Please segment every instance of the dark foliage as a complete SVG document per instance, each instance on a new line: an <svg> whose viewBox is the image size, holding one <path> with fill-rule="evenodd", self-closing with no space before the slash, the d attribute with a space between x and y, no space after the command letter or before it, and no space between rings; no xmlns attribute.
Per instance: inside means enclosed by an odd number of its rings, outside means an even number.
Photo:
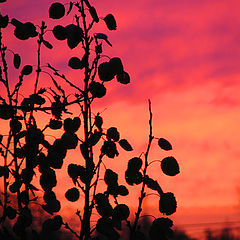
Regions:
<svg viewBox="0 0 240 240"><path fill-rule="evenodd" d="M128 162L125 177L126 184L119 184L118 175L122 175L125 171L115 172L106 167L103 177L100 167L107 165L109 158L113 161L124 150L128 152L133 150L132 146L121 134L120 130L114 126L104 126L104 120L101 113L93 114L92 105L96 99L102 98L106 95L109 82L117 79L116 83L126 85L130 83L130 78L120 57L113 57L103 61L103 49L112 45L105 33L94 33L94 25L103 20L108 30L117 30L117 24L113 14L107 14L103 19L88 0L81 0L67 4L55 2L50 5L48 16L55 21L70 16L70 24L63 26L57 23L50 32L43 20L41 24L24 23L14 18L9 20L8 15L0 15L0 81L2 88L0 99L0 120L8 123L9 129L9 135L0 135L0 176L3 181L3 186L0 202L1 211L0 222L2 229L0 233L2 238L13 239L63 239L60 233L65 228L77 239L118 239L124 234L123 227L127 227L130 239L160 239L167 239L172 236L172 221L164 216L158 217L151 223L147 234L140 229L140 218L142 213L143 201L149 191L159 196L159 214L170 215L176 211L177 203L173 193L163 191L156 179L152 179L147 172L149 164L149 152L154 141L158 139L158 144L161 149L170 151L172 146L166 139L153 137L151 101L149 99L149 138L145 153L141 156L132 157ZM79 164L68 163L67 172L73 183L73 187L66 189L62 185L66 200L69 204L84 199L84 205L75 213L80 221L80 231L72 228L59 213L62 205L55 193L55 189L58 185L58 169L62 168L68 152L76 149L80 149ZM81 55L73 56L65 62L74 71L79 71L82 79L78 79L79 85L71 81L50 63L41 63L42 46L48 51L53 51L54 47L59 41L66 41L66 47L70 49L79 48L85 53ZM22 66L22 56L7 47L4 43L5 34L4 29L10 25L14 26L13 34L17 41L25 41L27 50L28 41L37 41L37 66L28 64ZM119 196L126 196L130 193L128 186L140 185L140 192L133 219L130 219L130 208L123 202L119 202ZM162 172L172 177L179 173L179 165L173 156L162 159L161 166ZM47 216L38 227L33 224L36 218L36 211L32 209L34 204L39 206ZM22 91L22 86L30 83L25 81L26 77L34 77L33 92L28 95ZM8 78L13 66L18 73L18 80L15 84ZM40 127L39 112L49 117L44 127ZM50 142L47 130L54 132L59 137ZM73 92L69 98L68 90L61 87L63 82L68 84ZM74 116L70 117L70 106L79 106L79 111L73 112ZM91 226L92 216L98 213L98 218L95 226ZM13 54L13 62L7 62L7 54ZM45 80L44 87L41 88L39 82L43 75ZM39 186L32 185L34 177L38 178ZM105 187L99 188L100 179L104 179ZM54 42L48 42L49 34L54 36Z"/></svg>

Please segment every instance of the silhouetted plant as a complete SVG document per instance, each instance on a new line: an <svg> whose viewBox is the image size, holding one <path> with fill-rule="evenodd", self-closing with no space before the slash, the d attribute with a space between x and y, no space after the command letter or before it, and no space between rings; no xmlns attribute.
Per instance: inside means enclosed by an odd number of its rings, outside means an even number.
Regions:
<svg viewBox="0 0 240 240"><path fill-rule="evenodd" d="M81 48L85 52L80 56L73 56L68 61L68 65L73 71L78 70L83 72L83 78L79 85L75 84L49 62L45 68L41 62L41 50L43 46L51 50L57 42L51 43L47 40L47 25L43 20L39 27L30 22L24 23L14 18L10 20L8 16L0 15L0 44L1 56L0 79L2 86L5 90L0 97L0 118L9 122L9 135L0 135L1 153L0 175L4 182L3 197L0 203L3 209L0 221L3 226L7 218L13 222L13 230L21 239L25 239L27 230L32 224L34 215L30 208L32 203L42 204L42 209L51 215L42 225L42 233L46 232L57 231L63 226L71 232L79 239L112 239L119 239L124 221L130 232L129 239L146 239L139 224L143 201L146 196L146 187L153 191L159 196L159 211L164 215L171 215L176 211L177 203L173 193L163 191L158 182L150 177L147 171L150 164L149 153L153 140L157 140L160 148L165 151L172 151L172 146L166 139L153 137L152 128L152 114L151 103L149 99L149 138L145 154L130 159L125 174L125 180L128 185L142 185L134 218L130 220L130 210L126 203L119 203L118 196L125 196L129 194L127 187L118 183L118 174L110 169L106 169L103 177L100 171L104 157L113 159L119 155L118 147L128 151L133 151L131 144L123 138L116 127L103 128L104 120L100 113L94 115L91 110L94 100L105 96L108 82L115 78L120 83L124 85L130 83L130 75L126 72L120 57L108 57L110 61L103 61L103 52L104 44L112 45L105 33L93 33L93 27L101 20L105 22L108 29L112 31L117 29L117 24L113 15L109 14L103 18L99 17L97 11L88 0L81 0L77 2L70 2L68 9L62 3L56 2L49 7L49 18L57 20L75 12L74 18L75 22L66 26L56 25L51 32L58 41L65 41L70 49ZM76 211L81 227L80 233L75 230L57 214L61 208L61 204L53 190L57 185L57 169L62 168L63 162L68 151L79 146L84 165L70 163L66 171L73 182L72 188L66 189L65 196L67 201L74 202L79 200L81 194L84 198L83 211ZM37 54L37 67L30 65L21 66L22 57L5 46L3 32L9 24L14 26L14 36L21 41L36 40L38 45ZM165 217L159 217L152 222L149 233L150 239L166 239L172 235L172 220ZM179 173L179 167L175 158L170 156L161 160L161 169L166 175L173 176ZM20 91L26 75L32 75L36 70L36 78L33 92L28 96ZM13 54L13 67L19 71L18 81L14 86L9 79L9 65L6 54ZM64 133L52 143L47 140L46 133L47 128ZM44 192L43 196L44 204L39 199L38 188L32 183L33 177L39 172L40 185ZM41 129L39 125L38 112L50 114L49 122ZM75 118L64 117L70 113L68 109L70 105L79 105L80 111ZM60 82L66 82L74 91L74 99L70 100ZM49 75L50 84L46 83L43 89L39 87L40 78L42 74ZM91 226L91 219L95 209L99 215L96 226ZM97 187L101 178L106 182L106 190L99 191ZM9 198L9 192L16 195L17 204L13 204ZM94 150L100 145L100 153Z"/></svg>

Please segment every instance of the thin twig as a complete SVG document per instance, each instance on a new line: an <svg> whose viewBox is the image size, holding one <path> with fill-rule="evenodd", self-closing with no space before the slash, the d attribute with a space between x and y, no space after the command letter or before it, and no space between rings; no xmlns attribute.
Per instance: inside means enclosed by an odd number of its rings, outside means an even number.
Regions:
<svg viewBox="0 0 240 240"><path fill-rule="evenodd" d="M149 112L150 116L149 121L149 137L147 149L145 153L145 164L143 172L143 180L144 178L145 179L146 174L148 165L148 156L150 149L152 141L154 137L152 135L152 115L151 106L151 102L149 99ZM146 195L145 191L144 193L146 183L145 182L144 179L143 181L142 187L139 199L138 210L137 210L135 219L134 224L132 230L134 231L131 233L134 233L136 229L140 215L140 214L142 210L142 204L143 200Z"/></svg>

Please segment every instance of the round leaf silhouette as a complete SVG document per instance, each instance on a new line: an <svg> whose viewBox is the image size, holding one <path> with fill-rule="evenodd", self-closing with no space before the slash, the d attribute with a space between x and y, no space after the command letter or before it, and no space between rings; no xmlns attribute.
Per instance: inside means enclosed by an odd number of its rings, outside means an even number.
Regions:
<svg viewBox="0 0 240 240"><path fill-rule="evenodd" d="M113 210L113 217L115 217L122 221L123 220L127 220L128 216L129 218L130 212L128 206L124 204L118 204Z"/></svg>
<svg viewBox="0 0 240 240"><path fill-rule="evenodd" d="M97 223L96 227L97 231L105 236L109 239L114 240L118 240L120 238L119 233L115 230L113 226L112 219L108 218L100 218Z"/></svg>
<svg viewBox="0 0 240 240"><path fill-rule="evenodd" d="M166 239L168 239L173 236L173 231L171 228L173 225L173 221L168 218L158 218L153 221L151 226L150 228L149 235L151 240Z"/></svg>
<svg viewBox="0 0 240 240"><path fill-rule="evenodd" d="M78 138L76 134L71 132L65 132L62 136L61 138L65 148L68 149L75 149L77 146L78 142Z"/></svg>
<svg viewBox="0 0 240 240"><path fill-rule="evenodd" d="M99 79L105 82L106 81L110 81L114 78L115 72L114 74L112 67L111 69L111 65L107 62L104 62L100 64L98 68L98 73Z"/></svg>
<svg viewBox="0 0 240 240"><path fill-rule="evenodd" d="M114 73L115 74L123 73L123 65L121 59L117 57L113 57L115 58L111 58L109 62L110 66L110 67Z"/></svg>
<svg viewBox="0 0 240 240"><path fill-rule="evenodd" d="M118 128L112 127L108 129L107 132L107 139L109 140L113 140L114 142L119 141L120 135L117 129Z"/></svg>
<svg viewBox="0 0 240 240"><path fill-rule="evenodd" d="M166 139L162 138L161 137L158 141L158 144L160 147L161 148L164 150L169 151L167 150L172 150L172 146Z"/></svg>
<svg viewBox="0 0 240 240"><path fill-rule="evenodd" d="M159 202L159 209L162 214L170 215L176 212L177 203L175 197L173 193L169 192L161 194Z"/></svg>
<svg viewBox="0 0 240 240"><path fill-rule="evenodd" d="M112 14L108 14L104 19L105 22L109 30L116 30L117 27L115 18L114 17Z"/></svg>
<svg viewBox="0 0 240 240"><path fill-rule="evenodd" d="M73 69L82 69L83 67L81 60L77 57L74 57L70 58L70 59L68 63L68 66L72 68Z"/></svg>
<svg viewBox="0 0 240 240"><path fill-rule="evenodd" d="M68 190L65 194L66 199L72 202L74 202L78 200L80 195L80 194L77 188L72 188Z"/></svg>
<svg viewBox="0 0 240 240"><path fill-rule="evenodd" d="M6 210L6 214L9 219L12 220L16 217L17 212L16 209L12 208L11 206L7 206Z"/></svg>
<svg viewBox="0 0 240 240"><path fill-rule="evenodd" d="M67 39L68 33L67 35L67 30L65 29L66 28L60 25L58 25L54 27L53 30L54 37L58 40L63 40Z"/></svg>
<svg viewBox="0 0 240 240"><path fill-rule="evenodd" d="M118 175L110 169L106 169L105 173L104 178L105 183L109 186L116 185L118 185L117 180L118 182Z"/></svg>
<svg viewBox="0 0 240 240"><path fill-rule="evenodd" d="M122 196L127 196L129 193L128 189L123 185L119 185L121 186L118 186L118 194Z"/></svg>
<svg viewBox="0 0 240 240"><path fill-rule="evenodd" d="M128 169L131 171L136 172L140 170L142 166L142 159L138 157L133 157L135 158L130 159L128 163Z"/></svg>
<svg viewBox="0 0 240 240"><path fill-rule="evenodd" d="M130 83L130 77L128 73L124 71L122 72L117 74L117 81L121 83L122 84L126 84Z"/></svg>
<svg viewBox="0 0 240 240"><path fill-rule="evenodd" d="M106 89L104 85L98 82L92 81L89 85L89 90L93 97L101 98L106 95Z"/></svg>
<svg viewBox="0 0 240 240"><path fill-rule="evenodd" d="M22 77L23 75L27 75L31 74L33 69L31 65L25 65L22 70L21 73Z"/></svg>
<svg viewBox="0 0 240 240"><path fill-rule="evenodd" d="M94 123L97 128L101 131L102 129L103 120L101 116L97 115L95 117L95 122Z"/></svg>
<svg viewBox="0 0 240 240"><path fill-rule="evenodd" d="M143 181L143 177L141 172L130 171L129 168L125 173L125 178L126 182L130 185L134 185L134 184L138 185L139 184Z"/></svg>
<svg viewBox="0 0 240 240"><path fill-rule="evenodd" d="M171 156L172 157L167 157L162 160L161 163L161 168L164 173L169 176L174 176L178 174L180 172L178 163L177 162L175 158Z"/></svg>
<svg viewBox="0 0 240 240"><path fill-rule="evenodd" d="M58 2L56 2L52 4L49 9L49 17L53 19L58 19L62 18L65 14L65 9L64 5Z"/></svg>

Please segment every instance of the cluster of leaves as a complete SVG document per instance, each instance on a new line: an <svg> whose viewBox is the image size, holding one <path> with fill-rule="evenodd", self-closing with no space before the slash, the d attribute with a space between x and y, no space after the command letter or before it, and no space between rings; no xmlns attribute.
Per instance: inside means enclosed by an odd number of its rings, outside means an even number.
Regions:
<svg viewBox="0 0 240 240"><path fill-rule="evenodd" d="M130 192L124 184L118 184L118 174L110 169L106 169L103 177L106 185L106 190L99 191L100 169L108 158L113 159L119 156L119 148L128 152L133 150L132 146L125 138L121 138L117 127L103 128L103 118L98 112L95 116L92 112L92 104L94 100L105 96L107 92L107 83L115 78L120 83L125 85L130 83L130 75L125 71L122 61L119 57L109 57L109 61L101 61L106 56L102 55L104 46L112 46L106 34L93 32L93 26L102 20L109 31L117 30L117 24L113 15L109 14L104 17L99 17L95 8L86 0L82 0L78 2L70 2L67 11L64 4L58 2L52 3L49 9L49 17L54 21L66 17L75 11L75 22L66 26L56 25L50 32L44 22L39 26L29 22L24 23L14 18L10 20L8 15L0 15L0 52L1 56L0 77L0 82L5 90L4 96L0 96L0 119L9 122L9 135L0 135L0 176L3 180L4 190L0 202L3 212L0 221L2 226L7 219L13 221L13 230L19 237L24 238L26 229L31 226L34 216L31 210L32 203L37 202L50 217L42 225L42 232L57 231L63 226L74 234L78 239L90 239L97 232L109 239L119 239L124 222L128 225L131 239L145 239L139 227L139 218L142 211L142 200L147 196L145 187L156 192L159 197L159 212L165 215L171 215L176 211L177 203L173 193L163 191L158 182L150 177L147 173L149 162L149 151L154 138L152 134L152 121L151 102L149 101L150 120L149 124L150 130L148 146L144 156L144 160L140 157L134 157L129 160L125 174L126 183L131 186L142 185L136 213L132 223L130 217L130 209L126 204L118 202L118 196L127 196ZM53 189L58 186L57 181L57 170L62 168L67 152L79 148L81 153L80 164L69 163L67 172L72 181L74 186L65 190L65 198L70 202L79 201L80 195L85 199L83 209L76 212L80 220L81 228L79 234L66 223L59 214L61 203L58 199ZM84 75L80 87L76 85L57 69L48 63L46 71L42 71L41 56L41 49L43 45L51 51L55 45L48 41L46 36L49 32L59 41L66 41L69 48L73 49L78 47L84 50L83 56L73 56L68 61L68 66L75 71L83 71ZM20 55L9 49L4 44L4 29L10 24L14 27L14 36L21 41L37 40L37 67L27 64L22 67L22 59ZM153 221L149 235L152 240L157 239L159 235L163 240L171 235L172 220L161 216ZM161 160L161 169L167 176L176 176L179 172L179 167L175 158L170 156ZM33 93L27 96L21 92L22 86L25 82L25 76L36 74ZM12 65L19 73L17 82L13 87L9 78L9 64L6 57L7 52L14 55ZM42 128L39 127L38 112L50 114L49 122ZM70 101L65 89L61 88L61 82L66 82L74 91L74 99ZM161 149L168 151L172 149L171 145L166 139L160 138L157 143ZM75 113L77 117L65 117L70 113L67 108L72 105L80 105L80 113ZM46 130L61 133L61 137L57 138L52 142L47 137ZM95 228L91 230L91 220L94 210L100 215ZM44 82L44 87L40 88L39 84L42 74L47 74L49 78L49 86ZM33 179L36 175L39 180L39 187L33 185ZM10 193L16 196L15 202L10 200ZM100 150L99 155L95 150L97 145ZM39 194L39 188L43 189L43 195ZM50 82L55 86L50 88Z"/></svg>

